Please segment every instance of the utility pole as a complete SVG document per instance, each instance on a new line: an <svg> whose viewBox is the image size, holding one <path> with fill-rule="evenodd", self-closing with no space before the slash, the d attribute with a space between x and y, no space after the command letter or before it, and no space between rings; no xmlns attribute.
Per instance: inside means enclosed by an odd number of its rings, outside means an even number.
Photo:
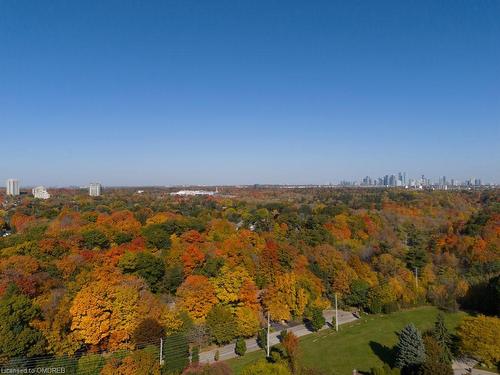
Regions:
<svg viewBox="0 0 500 375"><path fill-rule="evenodd" d="M415 267L415 280L416 290L418 290L418 269L419 268Z"/></svg>
<svg viewBox="0 0 500 375"><path fill-rule="evenodd" d="M335 293L335 328L338 333L338 310L337 297L337 293Z"/></svg>
<svg viewBox="0 0 500 375"><path fill-rule="evenodd" d="M270 314L268 310L267 317L267 343L266 347L267 353L267 357L270 357Z"/></svg>
<svg viewBox="0 0 500 375"><path fill-rule="evenodd" d="M160 366L164 365L163 364L163 340L164 339L160 338L160 349L159 354Z"/></svg>

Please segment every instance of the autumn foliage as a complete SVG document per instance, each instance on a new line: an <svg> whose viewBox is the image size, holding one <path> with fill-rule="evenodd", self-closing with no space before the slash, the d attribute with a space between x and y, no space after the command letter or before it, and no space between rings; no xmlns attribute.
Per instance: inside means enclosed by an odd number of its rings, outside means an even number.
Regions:
<svg viewBox="0 0 500 375"><path fill-rule="evenodd" d="M66 190L43 202L26 198L2 211L0 227L12 235L0 238L0 299L6 307L14 297L7 291L15 289L32 314L9 311L14 316L23 316L23 327L37 343L37 355L54 356L85 354L85 360L95 353L135 350L136 354L110 360L103 366L103 373L131 373L151 359L151 353L137 351L162 336L177 336L196 346L254 336L261 328L268 312L273 321L304 320L330 307L336 295L341 307L351 307L373 313L385 313L427 302L452 311L467 303L473 310L480 304L472 297L479 290L495 291L500 269L500 218L498 190L460 192L341 189L245 189L233 188L228 197L192 198L171 197L165 189L155 189L139 195L128 189L116 189L97 199L90 198L77 191ZM466 321L459 331L463 350L489 361L495 361L495 352L486 341L483 346L468 347L466 343L478 332L488 332L493 323L485 318ZM293 370L297 347L292 336L284 344ZM29 354L25 346L9 348L13 354L1 356L2 361ZM15 323L1 331L8 337L16 337ZM488 311L495 314L499 307L492 298L488 303ZM222 321L229 323L221 333L215 327Z"/></svg>

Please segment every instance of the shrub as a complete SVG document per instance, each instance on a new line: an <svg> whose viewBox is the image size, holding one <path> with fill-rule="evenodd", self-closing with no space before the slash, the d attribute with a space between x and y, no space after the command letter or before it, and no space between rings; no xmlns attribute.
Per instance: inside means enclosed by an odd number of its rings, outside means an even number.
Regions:
<svg viewBox="0 0 500 375"><path fill-rule="evenodd" d="M290 371L285 364L277 363L268 363L263 360L261 360L256 363L245 367L241 372L240 375L291 375Z"/></svg>
<svg viewBox="0 0 500 375"><path fill-rule="evenodd" d="M282 348L278 347L275 346L270 349L270 358L268 358L269 361L273 363L277 363L281 362L286 358L286 354Z"/></svg>
<svg viewBox="0 0 500 375"><path fill-rule="evenodd" d="M245 355L247 349L245 340L243 338L239 338L236 342L235 348L235 352L238 356L242 356Z"/></svg>
<svg viewBox="0 0 500 375"><path fill-rule="evenodd" d="M321 309L319 308L313 308L311 312L310 327L313 331L317 331L321 329L325 324L326 322Z"/></svg>

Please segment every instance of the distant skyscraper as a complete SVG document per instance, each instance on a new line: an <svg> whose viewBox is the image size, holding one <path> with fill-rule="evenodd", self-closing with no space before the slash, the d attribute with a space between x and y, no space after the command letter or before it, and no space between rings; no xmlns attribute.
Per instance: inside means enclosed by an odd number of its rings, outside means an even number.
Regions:
<svg viewBox="0 0 500 375"><path fill-rule="evenodd" d="M12 196L16 196L20 194L19 184L19 180L15 179L8 179L6 182L6 194Z"/></svg>
<svg viewBox="0 0 500 375"><path fill-rule="evenodd" d="M391 175L389 179L389 185L392 186L397 186L396 177L395 175Z"/></svg>
<svg viewBox="0 0 500 375"><path fill-rule="evenodd" d="M44 186L39 186L32 189L32 193L34 197L34 198L41 199L48 199L50 198L50 194L49 194Z"/></svg>
<svg viewBox="0 0 500 375"><path fill-rule="evenodd" d="M101 194L101 184L99 183L90 183L89 188L89 195L95 197L100 196Z"/></svg>

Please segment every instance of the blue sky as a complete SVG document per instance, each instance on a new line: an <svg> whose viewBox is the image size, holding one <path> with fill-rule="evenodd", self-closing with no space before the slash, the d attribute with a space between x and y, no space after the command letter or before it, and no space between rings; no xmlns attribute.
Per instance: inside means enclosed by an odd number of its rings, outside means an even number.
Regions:
<svg viewBox="0 0 500 375"><path fill-rule="evenodd" d="M261 183L327 183L406 171L409 176L481 177L483 181L500 182L500 6L499 0L337 1L210 0L147 1L22 1L4 0L0 2L0 124L2 143L0 178L17 177L24 184L77 185L96 180L108 185L228 184Z"/></svg>

